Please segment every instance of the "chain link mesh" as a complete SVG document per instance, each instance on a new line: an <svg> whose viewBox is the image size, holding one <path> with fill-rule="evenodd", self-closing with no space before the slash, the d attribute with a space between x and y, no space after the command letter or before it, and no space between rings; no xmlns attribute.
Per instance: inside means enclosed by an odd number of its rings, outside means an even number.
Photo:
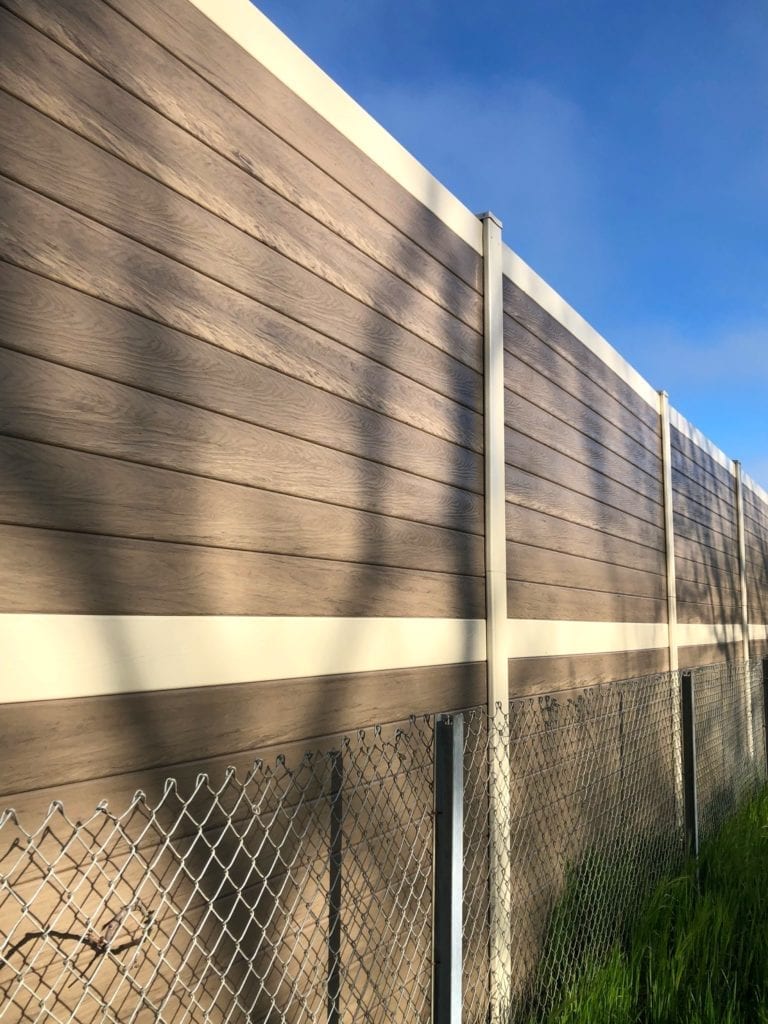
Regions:
<svg viewBox="0 0 768 1024"><path fill-rule="evenodd" d="M703 841L715 834L727 818L731 816L742 802L755 792L765 777L765 729L761 663L755 661L711 666L696 671L694 675L697 797L700 837Z"/></svg>
<svg viewBox="0 0 768 1024"><path fill-rule="evenodd" d="M269 1024L426 1022L431 1018L433 973L434 716L398 729L363 731L297 763L256 764L242 780L232 768L218 781L202 774L187 792L171 779L154 805L139 792L121 814L102 803L87 820L73 822L56 802L37 829L27 832L11 810L0 817L0 1022L150 1024ZM484 707L464 713L463 1020L468 1023L544 1021L584 968L623 941L639 903L660 877L680 864L685 852L681 750L680 678L673 672L561 694L513 700L490 717ZM694 672L700 834L706 839L766 778L765 720L761 665L757 662L709 667Z"/></svg>
<svg viewBox="0 0 768 1024"><path fill-rule="evenodd" d="M140 792L119 816L102 804L87 821L70 821L62 804L54 804L38 829L28 833L11 810L2 817L0 838L0 1021L10 1022L224 1024L247 1021L279 1022L428 1020L431 1002L432 719L423 719L387 736L377 729L343 741L337 750L306 755L298 765L256 763L243 781L230 769L218 785L202 774L191 792L182 793L170 779L158 804L151 807Z"/></svg>

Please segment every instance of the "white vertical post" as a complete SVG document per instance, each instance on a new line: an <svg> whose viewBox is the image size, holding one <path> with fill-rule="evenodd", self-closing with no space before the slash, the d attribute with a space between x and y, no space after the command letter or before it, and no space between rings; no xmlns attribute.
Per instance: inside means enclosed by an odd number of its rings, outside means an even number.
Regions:
<svg viewBox="0 0 768 1024"><path fill-rule="evenodd" d="M668 626L669 666L670 671L676 671L678 667L676 575L671 453L671 439L668 395L666 391L659 391L659 404L661 424L663 490L666 548L666 567Z"/></svg>
<svg viewBox="0 0 768 1024"><path fill-rule="evenodd" d="M735 476L739 568L740 582L741 623L742 633L742 657L745 664L744 673L744 697L746 705L747 739L749 758L754 759L754 729L752 711L751 675L747 666L750 656L748 594L746 574L746 549L742 471L740 460L734 462Z"/></svg>
<svg viewBox="0 0 768 1024"><path fill-rule="evenodd" d="M480 214L483 226L484 282L484 422L485 490L486 622L489 723L490 873L490 1004L492 1024L501 1024L509 1013L511 979L510 921L511 913L509 698L508 669L506 538L505 503L504 388L503 311L501 223L493 214Z"/></svg>
<svg viewBox="0 0 768 1024"><path fill-rule="evenodd" d="M435 725L434 793L435 797L435 838L433 911L434 915L433 947L434 975L433 1024L462 1024L463 938L463 767L464 745L463 714L438 716Z"/></svg>
<svg viewBox="0 0 768 1024"><path fill-rule="evenodd" d="M672 475L671 435L668 393L662 390L659 394L659 409L661 429L663 495L666 551L666 588L667 596L669 671L676 674L679 667L677 636L677 608L674 515ZM674 678L671 689L672 697L672 757L674 776L674 786L678 828L683 826L685 810L681 711L677 682Z"/></svg>

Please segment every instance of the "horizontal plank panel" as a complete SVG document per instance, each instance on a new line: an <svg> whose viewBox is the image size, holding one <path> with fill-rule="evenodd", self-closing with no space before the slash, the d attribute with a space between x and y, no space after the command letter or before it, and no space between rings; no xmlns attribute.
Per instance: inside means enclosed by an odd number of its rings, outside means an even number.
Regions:
<svg viewBox="0 0 768 1024"><path fill-rule="evenodd" d="M735 479L724 469L726 476L731 476L730 481L712 475L697 462L688 455L683 454L672 444L671 449L671 464L675 479L682 478L680 486L687 482L695 485L702 494L699 500L706 504L711 495L725 503L734 511L736 506L735 487ZM702 451L698 447L694 446L696 455Z"/></svg>
<svg viewBox="0 0 768 1024"><path fill-rule="evenodd" d="M675 449L696 465L710 477L715 479L718 483L718 489L723 488L726 492L735 487L735 479L732 473L675 426L671 426L670 439L673 453Z"/></svg>
<svg viewBox="0 0 768 1024"><path fill-rule="evenodd" d="M757 522L768 521L768 503L748 486L745 486L743 492L745 512Z"/></svg>
<svg viewBox="0 0 768 1024"><path fill-rule="evenodd" d="M738 591L740 587L740 577L737 564L733 566L732 562L719 561L716 557L710 557L704 562L682 557L676 552L675 564L676 574L678 579L711 586L725 590ZM716 556L716 552L708 552L712 556Z"/></svg>
<svg viewBox="0 0 768 1024"><path fill-rule="evenodd" d="M250 113L221 93L221 87L194 72L177 48L178 41L189 33L189 17L200 19L216 42L223 36L195 10L180 4L184 16L173 25L170 46L158 46L150 36L138 30L118 14L127 12L122 4L118 12L75 0L59 5L54 19L44 2L21 4L8 0L7 5L74 53L181 126L237 166L257 178L395 273L405 265L425 292L446 304L457 288L440 264L454 267L450 277L466 278L472 290L481 288L480 257L448 227L367 159L365 164L378 179L376 191L350 192L340 180L349 165L335 154L324 171L305 150L307 128L316 122L318 132L331 132L356 160L360 153L232 41L227 39L246 78L237 79L239 89L255 76L263 81ZM276 90L295 108L302 124L293 146L284 137L292 122L272 116L270 101ZM193 39L193 63L199 62L200 35ZM375 212L382 188L393 195ZM401 220L392 214L405 206L408 217ZM119 54L129 51L135 59L121 63ZM421 235L421 244L411 241Z"/></svg>
<svg viewBox="0 0 768 1024"><path fill-rule="evenodd" d="M764 658L768 657L768 639L762 640L750 640L750 658Z"/></svg>
<svg viewBox="0 0 768 1024"><path fill-rule="evenodd" d="M678 622L682 624L738 624L741 620L740 606L734 601L712 590L706 600L689 602L678 599L677 606Z"/></svg>
<svg viewBox="0 0 768 1024"><path fill-rule="evenodd" d="M367 353L367 336L377 337L380 350L402 344L413 346L417 337L478 370L481 366L481 340L479 334L393 276L386 285L386 271L378 267L379 286L365 288L365 301L338 286L341 278L355 280L355 250L334 252L334 234L316 243L339 268L319 278L316 265L310 270L295 261L295 247L280 243L282 235L291 232L313 233L303 224L290 224L290 219L266 208L262 218L275 221L257 237L236 227L7 94L0 91L0 172L136 240L350 347ZM249 196L253 209L258 208L260 195Z"/></svg>
<svg viewBox="0 0 768 1024"><path fill-rule="evenodd" d="M741 598L740 589L726 588L718 585L716 579L713 583L697 582L678 578L677 594L678 602L699 604L706 605L713 609L711 616L705 621L712 623L740 621L741 607Z"/></svg>
<svg viewBox="0 0 768 1024"><path fill-rule="evenodd" d="M664 534L661 528L591 498L518 469L506 468L506 500L589 528L622 537L661 551L665 549Z"/></svg>
<svg viewBox="0 0 768 1024"><path fill-rule="evenodd" d="M173 0L160 10L144 0L113 5L223 93L262 121L342 183L347 189L437 256L444 263L471 283L479 287L480 273L477 254L437 217L414 198L354 145L311 110L289 89L279 82L225 34L212 29L211 23L196 10L190 11L187 4ZM199 45L202 37L206 42L204 49Z"/></svg>
<svg viewBox="0 0 768 1024"><path fill-rule="evenodd" d="M768 584L762 580L758 582L750 578L747 579L748 599L749 617L751 622L768 623Z"/></svg>
<svg viewBox="0 0 768 1024"><path fill-rule="evenodd" d="M273 749L308 738L347 731L375 723L401 721L406 715L464 708L486 701L486 671L484 662L475 664L251 684L8 705L0 719L0 741L9 770L3 774L3 794L18 794L50 786L52 777L62 786L134 772L153 772L184 762L198 765L210 758L229 758L267 746Z"/></svg>
<svg viewBox="0 0 768 1024"><path fill-rule="evenodd" d="M740 643L724 644L696 646L687 646L679 648L679 661L681 670L689 669L719 664L726 662L742 660L742 648Z"/></svg>
<svg viewBox="0 0 768 1024"><path fill-rule="evenodd" d="M581 589L602 591L611 593L653 598L659 600L666 600L666 582L664 577L640 567L630 568L594 558L588 558L508 540L507 545L507 571L508 577L521 581L559 586L576 586Z"/></svg>
<svg viewBox="0 0 768 1024"><path fill-rule="evenodd" d="M596 470L618 482L626 484L639 493L661 504L662 498L661 478L635 466L631 459L631 452L624 455L617 454L610 448L586 434L570 423L558 417L559 409L545 410L518 393L508 393L507 400L509 423L505 429L505 444L508 452L514 448L515 438L521 435L535 439L543 445ZM621 440L620 435L615 431L617 440Z"/></svg>
<svg viewBox="0 0 768 1024"><path fill-rule="evenodd" d="M391 354L401 348L415 352L428 344L442 349L474 369L481 368L481 340L477 334L435 305L430 328L423 324L423 339L267 246L13 98L0 91L0 172L91 218L298 322L368 356L375 352L384 365L401 368Z"/></svg>
<svg viewBox="0 0 768 1024"><path fill-rule="evenodd" d="M483 539L424 525L208 479L0 436L0 521L16 525L302 556L473 575L484 575Z"/></svg>
<svg viewBox="0 0 768 1024"><path fill-rule="evenodd" d="M681 495L673 485L673 505L676 513L690 521L701 525L710 533L718 535L734 546L737 542L737 527L734 515L733 519L726 519L716 513L712 508L693 500L682 494Z"/></svg>
<svg viewBox="0 0 768 1024"><path fill-rule="evenodd" d="M718 530L705 523L693 520L675 509L673 518L675 537L679 536L700 546L703 552L710 549L730 555L738 555L738 547L735 539L726 536Z"/></svg>
<svg viewBox="0 0 768 1024"><path fill-rule="evenodd" d="M547 551L556 551L660 575L666 574L666 559L663 551L636 543L625 538L567 521L554 514L549 514L507 501L505 510L507 537L510 542L520 541Z"/></svg>
<svg viewBox="0 0 768 1024"><path fill-rule="evenodd" d="M233 154L231 134L226 141L224 157L174 122L177 106L160 113L29 26L2 12L0 26L11 55L0 72L0 85L55 120L256 237L398 322L403 315L418 334L421 317L431 318L427 297L447 309L477 331L482 330L481 296L367 208L357 203L358 223L351 214L354 201L348 194L343 221L315 215L317 208L293 182L308 180L309 190L323 182L339 201L340 186L252 119L248 126L263 142L256 154L260 167L244 166L243 154ZM193 93L207 88L175 59L103 4L90 6L91 23L99 21L99 30L113 35L113 49L121 37L132 38L134 65L143 53L148 74L157 73L160 62L164 79L193 78ZM286 162L292 163L287 183L278 176ZM346 240L348 234L364 243L362 248ZM206 90L215 107L222 97ZM228 112L243 119L242 112L230 107ZM77 18L77 11L68 11L64 18ZM376 238L385 235L385 248ZM255 151L250 139L249 154Z"/></svg>
<svg viewBox="0 0 768 1024"><path fill-rule="evenodd" d="M629 409L593 379L583 370L581 362L573 362L548 344L548 338L542 339L528 330L511 317L506 316L504 322L505 376L507 381L523 379L532 372L544 377L600 415L619 429L640 443L652 454L657 455L660 449L660 425L658 415L641 399L637 410ZM586 352L585 347L579 342L579 346Z"/></svg>
<svg viewBox="0 0 768 1024"><path fill-rule="evenodd" d="M710 567L718 573L722 572L726 576L732 579L739 579L739 565L738 554L735 544L731 550L726 551L706 546L697 536L690 538L675 532L675 548L676 556L687 562L693 562ZM702 529L701 534L707 536Z"/></svg>
<svg viewBox="0 0 768 1024"><path fill-rule="evenodd" d="M669 669L667 649L563 657L559 656L509 660L509 684L511 697L531 696L556 691L632 678Z"/></svg>
<svg viewBox="0 0 768 1024"><path fill-rule="evenodd" d="M281 373L45 278L5 263L0 272L0 345L157 394L274 430L481 493L483 486L483 458L476 453ZM458 422L450 431L461 432ZM457 405L460 420L465 417Z"/></svg>
<svg viewBox="0 0 768 1024"><path fill-rule="evenodd" d="M0 432L44 442L247 485L416 520L434 517L440 524L476 533L482 530L482 500L473 494L284 435L11 351L0 349Z"/></svg>
<svg viewBox="0 0 768 1024"><path fill-rule="evenodd" d="M505 356L505 421L508 426L516 428L518 416L525 424L528 413L528 404L532 403L571 427L576 429L657 480L661 478L660 441L658 448L658 454L641 444L631 435L617 428L590 406L561 388L546 375L536 372L520 361L514 362L507 352Z"/></svg>
<svg viewBox="0 0 768 1024"><path fill-rule="evenodd" d="M613 397L630 411L653 431L659 430L658 413L605 363L519 287L505 276L503 280L503 299L505 314L583 372L608 395Z"/></svg>
<svg viewBox="0 0 768 1024"><path fill-rule="evenodd" d="M0 607L6 613L181 615L421 616L455 618L480 618L484 609L483 579L411 570L147 541L139 541L0 525Z"/></svg>
<svg viewBox="0 0 768 1024"><path fill-rule="evenodd" d="M672 477L673 491L681 507L697 507L707 510L725 524L723 528L726 533L728 526L735 527L737 516L735 497L735 490L729 491L720 487L717 494L682 474L673 470Z"/></svg>
<svg viewBox="0 0 768 1024"><path fill-rule="evenodd" d="M462 405L458 406L435 393L442 388L447 395L478 404L482 401L480 375L416 338L402 346L388 342L377 352L377 336L364 331L362 346L372 359L346 348L323 335L191 269L38 194L0 177L0 257L84 292L126 308L228 350L389 415L393 414L393 402L402 407L397 417L427 431L444 417L431 409L452 409L447 420L454 420L454 434L462 423L465 445L482 434L482 420ZM391 362L398 372L392 377L382 370L382 363ZM416 383L429 380L429 388Z"/></svg>
<svg viewBox="0 0 768 1024"><path fill-rule="evenodd" d="M660 503L644 496L635 489L606 475L600 470L584 464L529 436L507 428L505 432L505 462L514 480L515 470L520 469L623 511L658 526L663 523L663 508Z"/></svg>
<svg viewBox="0 0 768 1024"><path fill-rule="evenodd" d="M666 600L601 592L571 587L555 586L519 581L508 577L507 584L508 613L510 618L523 619L629 622L665 622L667 614Z"/></svg>

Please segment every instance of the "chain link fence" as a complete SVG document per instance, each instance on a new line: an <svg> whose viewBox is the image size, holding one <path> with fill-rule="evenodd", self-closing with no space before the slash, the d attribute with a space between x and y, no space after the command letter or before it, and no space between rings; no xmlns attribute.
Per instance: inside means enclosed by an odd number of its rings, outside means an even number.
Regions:
<svg viewBox="0 0 768 1024"><path fill-rule="evenodd" d="M120 812L101 804L87 820L73 821L57 802L31 831L9 810L0 819L0 1019L1 1023L240 1024L426 1022L433 1016L436 902L442 891L435 876L435 717L427 715L402 728L361 732L294 764L257 762L244 779L231 770L218 781L202 774L186 793L171 779L154 805L140 793ZM625 935L640 902L659 878L682 862L686 849L679 675L668 673L557 695L515 700L489 718L486 709L471 709L462 718L463 789L458 811L463 826L461 912L462 1021L483 1024L492 1016L506 1024L544 1020L588 962L598 960ZM695 742L701 835L709 836L766 778L763 678L759 662L695 671Z"/></svg>

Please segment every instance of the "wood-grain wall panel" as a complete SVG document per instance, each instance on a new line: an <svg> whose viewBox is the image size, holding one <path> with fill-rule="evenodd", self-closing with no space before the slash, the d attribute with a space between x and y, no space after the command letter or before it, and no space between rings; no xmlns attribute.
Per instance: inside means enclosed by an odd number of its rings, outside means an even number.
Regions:
<svg viewBox="0 0 768 1024"><path fill-rule="evenodd" d="M583 403L642 445L654 455L658 456L660 449L660 426L658 417L644 401L645 410L642 416L615 399L610 392L595 382L573 362L563 356L544 341L524 328L508 315L505 319L504 334L506 379L524 381L533 372L540 375Z"/></svg>
<svg viewBox="0 0 768 1024"><path fill-rule="evenodd" d="M503 285L503 301L506 314L533 335L543 340L564 358L580 369L606 393L619 401L653 432L660 430L657 412L628 384L594 353L571 334L568 330L509 279L504 276Z"/></svg>
<svg viewBox="0 0 768 1024"><path fill-rule="evenodd" d="M707 551L712 550L729 555L738 555L738 549L734 538L725 535L709 523L692 519L678 511L676 506L673 517L675 538L680 537L700 547L703 559L706 559ZM707 517L701 516L702 521Z"/></svg>
<svg viewBox="0 0 768 1024"><path fill-rule="evenodd" d="M700 472L705 472L710 481L713 477L719 484L718 491L722 489L726 493L730 493L735 485L734 477L730 470L717 461L694 441L672 425L670 432L671 447L680 453L697 466Z"/></svg>
<svg viewBox="0 0 768 1024"><path fill-rule="evenodd" d="M768 584L763 580L758 580L748 577L747 584L749 616L750 622L760 624L764 624L768 623Z"/></svg>
<svg viewBox="0 0 768 1024"><path fill-rule="evenodd" d="M509 677L510 693L512 697L542 694L559 690L566 691L574 688L616 681L668 670L668 653L666 649L571 656L561 656L515 659L509 661Z"/></svg>
<svg viewBox="0 0 768 1024"><path fill-rule="evenodd" d="M724 525L718 527L721 531L729 535L735 531L737 519L735 489L729 491L722 487L718 488L717 494L685 476L673 470L672 480L676 506L691 518L704 513L715 517L715 521Z"/></svg>
<svg viewBox="0 0 768 1024"><path fill-rule="evenodd" d="M599 412L578 398L568 393L544 375L534 371L521 361L512 373L508 354L505 358L505 422L509 427L516 428L518 415L525 422L528 404L532 403L621 457L650 476L659 479L661 474L660 442L656 454L601 416Z"/></svg>
<svg viewBox="0 0 768 1024"><path fill-rule="evenodd" d="M482 497L316 445L119 384L7 350L0 350L0 432L35 440L228 481L422 521L435 517L435 524L481 534L483 519Z"/></svg>
<svg viewBox="0 0 768 1024"><path fill-rule="evenodd" d="M390 344L375 334L364 332L358 343L364 354L352 351L311 329L175 261L0 176L0 255L16 264L78 290L123 307L255 361L388 415L398 406L397 418L430 432L439 432L440 412L433 416L431 410L445 406L445 394L463 404L454 405L445 422L453 422L452 440L481 449L482 421L466 405L481 400L481 376L432 346L412 338L403 345ZM380 368L390 362L397 370L396 378L387 380ZM421 381L429 381L429 388L417 384ZM415 392L404 377L415 383Z"/></svg>
<svg viewBox="0 0 768 1024"><path fill-rule="evenodd" d="M6 263L0 270L0 345L56 363L273 430L469 490L483 493L483 457L475 452L292 377L118 307ZM472 441L472 428L461 406L453 406L458 422L450 426L450 413L442 419L451 432L461 435L461 423L468 428L464 435ZM432 420L434 430L445 433L438 421ZM399 388L388 387L381 389L392 395Z"/></svg>
<svg viewBox="0 0 768 1024"><path fill-rule="evenodd" d="M629 486L640 494L659 503L663 500L660 477L634 465L630 457L617 454L610 448L586 434L571 423L559 418L557 409L545 410L518 393L507 392L508 424L505 429L505 444L507 461L514 462L509 456L516 444L523 443L519 435L534 439L549 450L554 450L600 472L614 480ZM620 439L617 431L615 441Z"/></svg>
<svg viewBox="0 0 768 1024"><path fill-rule="evenodd" d="M657 526L663 525L663 508L659 502L646 497L634 488L616 480L599 469L576 460L526 434L507 428L505 432L505 460L513 479L515 470L519 469L581 494L595 501L599 501ZM634 482L634 476L627 473L626 477Z"/></svg>
<svg viewBox="0 0 768 1024"><path fill-rule="evenodd" d="M677 579L729 590L736 592L740 587L740 577L737 564L732 560L718 560L716 552L708 552L709 556L706 561L697 560L681 557L676 551L675 568Z"/></svg>
<svg viewBox="0 0 768 1024"><path fill-rule="evenodd" d="M126 235L216 281L354 349L366 348L367 338L378 338L380 353L404 345L418 349L429 343L477 370L482 366L481 336L440 308L421 299L430 309L430 323L422 318L419 335L322 279L271 247L242 231L13 98L0 91L0 172L112 229ZM407 301L396 294L391 297L391 304ZM411 307L418 305L415 292L409 298ZM381 360L393 367L392 357Z"/></svg>
<svg viewBox="0 0 768 1024"><path fill-rule="evenodd" d="M246 684L7 705L0 719L0 743L8 768L2 778L2 795L15 794L48 787L54 777L62 786L137 772L157 772L168 765L198 764L212 758L245 754L267 747L278 749L306 738L341 733L376 722L400 721L404 704L416 714L474 706L485 701L485 663ZM125 793L125 779L118 784Z"/></svg>
<svg viewBox="0 0 768 1024"><path fill-rule="evenodd" d="M697 446L693 445L688 454L683 454L673 442L671 446L671 463L675 479L696 485L704 496L698 500L708 501L711 496L721 501L725 501L731 509L735 509L736 500L735 491L735 479L727 470L723 470L724 475L715 476L706 469L691 456L699 453L704 454Z"/></svg>
<svg viewBox="0 0 768 1024"><path fill-rule="evenodd" d="M742 660L742 649L740 643L723 643L711 645L687 646L679 648L679 664L681 670L697 668L726 662Z"/></svg>
<svg viewBox="0 0 768 1024"><path fill-rule="evenodd" d="M576 524L637 542L662 551L665 547L663 529L645 521L629 515L599 501L518 469L513 470L507 467L506 480L507 501L567 520Z"/></svg>
<svg viewBox="0 0 768 1024"><path fill-rule="evenodd" d="M698 536L688 537L676 532L675 539L675 545L676 557L682 559L683 563L692 562L708 567L718 573L722 573L729 578L738 580L739 574L739 568L738 553L735 547L731 550L714 549L702 543ZM702 530L699 535L704 535Z"/></svg>
<svg viewBox="0 0 768 1024"><path fill-rule="evenodd" d="M510 618L522 619L526 618L548 620L628 622L665 622L667 614L666 600L582 589L575 587L553 586L516 580L508 574L507 587L508 614Z"/></svg>
<svg viewBox="0 0 768 1024"><path fill-rule="evenodd" d="M458 618L483 618L485 603L483 579L314 559L117 538L0 525L0 605L5 613L180 615L419 616Z"/></svg>
<svg viewBox="0 0 768 1024"><path fill-rule="evenodd" d="M481 576L485 570L482 538L345 508L185 474L0 436L0 522L17 525L280 554Z"/></svg>
<svg viewBox="0 0 768 1024"><path fill-rule="evenodd" d="M506 521L507 537L510 542L520 541L541 549L607 562L615 566L638 569L657 575L664 575L666 571L666 560L664 551L634 542L625 538L565 520L554 514L550 514L507 501L506 506Z"/></svg>
<svg viewBox="0 0 768 1024"><path fill-rule="evenodd" d="M697 600L688 601L678 598L677 611L678 622L682 624L702 624L706 625L727 623L732 624L738 624L741 620L741 612L739 599L730 592L722 592L712 588L708 593L700 596L700 590L693 592ZM683 583L683 591L686 592L687 586Z"/></svg>
<svg viewBox="0 0 768 1024"><path fill-rule="evenodd" d="M415 269L435 258L476 289L480 289L481 273L479 256L449 228L197 10L182 2L165 4L162 11L142 2L116 5L114 13L84 0L69 0L57 6L55 19L44 0L20 3L10 0L5 4L130 91L136 94L250 173L263 178L275 189L282 188L291 199L333 230L352 235L350 239L383 264L407 261ZM133 61L120 61L120 53L131 52Z"/></svg>
<svg viewBox="0 0 768 1024"><path fill-rule="evenodd" d="M601 591L608 593L651 598L658 600L666 600L666 579L660 574L650 572L640 566L631 568L601 560L534 546L529 544L507 541L507 571L509 577L518 581Z"/></svg>

